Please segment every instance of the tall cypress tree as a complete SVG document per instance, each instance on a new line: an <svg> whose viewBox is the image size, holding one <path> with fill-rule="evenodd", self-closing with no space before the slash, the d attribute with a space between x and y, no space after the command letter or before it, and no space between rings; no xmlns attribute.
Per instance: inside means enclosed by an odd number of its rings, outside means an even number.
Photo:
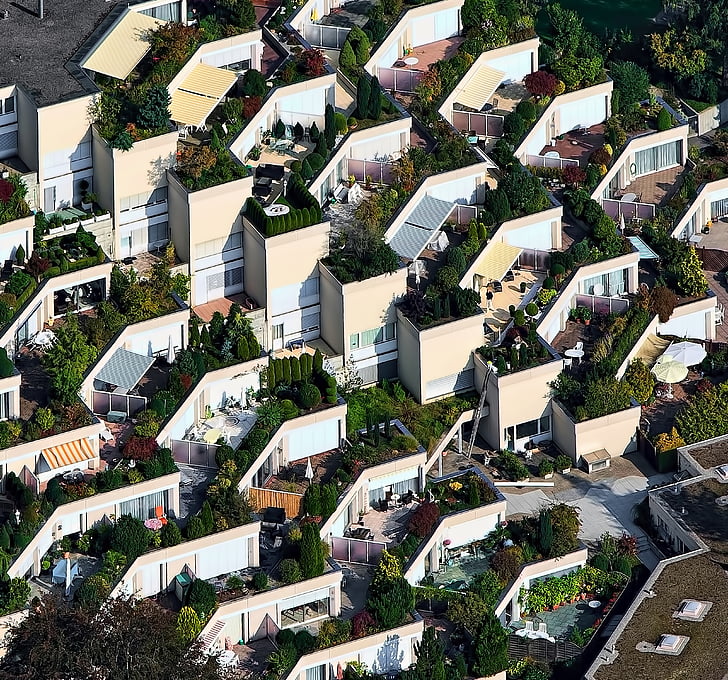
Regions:
<svg viewBox="0 0 728 680"><path fill-rule="evenodd" d="M370 93L368 110L369 116L372 120L377 120L380 118L382 109L381 104L381 89L377 78L373 76L371 83L371 91Z"/></svg>
<svg viewBox="0 0 728 680"><path fill-rule="evenodd" d="M326 104L325 111L325 131L324 131L326 142L328 149L333 149L335 143L336 133L335 112L333 106L330 104Z"/></svg>
<svg viewBox="0 0 728 680"><path fill-rule="evenodd" d="M371 86L367 76L361 76L357 85L357 106L359 118L364 119L369 117L369 105L371 94Z"/></svg>

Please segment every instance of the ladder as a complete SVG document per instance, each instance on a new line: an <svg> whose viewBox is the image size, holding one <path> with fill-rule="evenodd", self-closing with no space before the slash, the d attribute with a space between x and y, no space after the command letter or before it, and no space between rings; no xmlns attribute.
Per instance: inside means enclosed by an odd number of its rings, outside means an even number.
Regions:
<svg viewBox="0 0 728 680"><path fill-rule="evenodd" d="M485 401L487 392L488 380L491 373L496 371L492 362L488 362L487 367L483 381L483 385L481 390L479 402L474 414L472 425L472 429L468 446L465 454L467 458L471 458L472 454L472 451L477 435L479 423L482 417L485 405Z"/></svg>

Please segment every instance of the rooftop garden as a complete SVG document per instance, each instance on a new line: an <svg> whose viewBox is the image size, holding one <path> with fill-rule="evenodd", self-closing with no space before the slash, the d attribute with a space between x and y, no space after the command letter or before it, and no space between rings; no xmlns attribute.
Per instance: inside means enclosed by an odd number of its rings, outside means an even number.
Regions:
<svg viewBox="0 0 728 680"><path fill-rule="evenodd" d="M472 470L448 476L438 480L433 480L426 485L425 492L431 492L433 499L433 503L437 506L440 516L455 512L471 509L492 503L498 500L498 494L483 476L474 467Z"/></svg>
<svg viewBox="0 0 728 680"><path fill-rule="evenodd" d="M397 418L426 449L430 450L445 433L454 424L461 413L474 407L477 402L477 395L450 397L426 404L419 404L410 396L398 382L383 381L381 386L364 389L353 388L345 389L346 393L345 397L348 405L347 420L347 432L350 436L367 427L367 418L378 420L376 414L390 414L391 419Z"/></svg>
<svg viewBox="0 0 728 680"><path fill-rule="evenodd" d="M289 212L283 215L269 216L259 202L252 197L247 198L244 208L245 217L266 237L270 237L313 225L318 224L322 222L321 208L316 199L310 192L298 173L293 173L287 183L285 196L276 202L289 206Z"/></svg>
<svg viewBox="0 0 728 680"><path fill-rule="evenodd" d="M187 26L181 23L169 22L152 31L149 35L151 50L141 61L127 80L123 82L107 76L97 75L96 82L102 92L89 109L90 116L99 132L113 149L130 150L135 142L170 131L170 98L167 86L201 43L216 40L252 29L256 24L255 12L250 0L238 0L216 7L215 13L200 18L198 26Z"/></svg>
<svg viewBox="0 0 728 680"><path fill-rule="evenodd" d="M480 347L477 351L487 362L491 362L495 367L499 376L535 367L554 359L545 344L540 341L535 330L536 326L532 321L526 323L523 310L515 310L514 326L508 330L504 343L497 347L486 345ZM534 312L538 309L534 302L527 306L527 312ZM536 307L535 311L532 306Z"/></svg>
<svg viewBox="0 0 728 680"><path fill-rule="evenodd" d="M420 330L471 316L480 313L480 295L471 289L462 289L458 284L459 277L448 279L441 273L450 274L448 267L443 267L440 271L438 277L438 283L428 287L426 293L411 289L398 304L399 309Z"/></svg>
<svg viewBox="0 0 728 680"><path fill-rule="evenodd" d="M21 178L16 175L12 175L6 179L0 179L0 225L32 214L26 201L27 191L27 187Z"/></svg>
<svg viewBox="0 0 728 680"><path fill-rule="evenodd" d="M645 372L635 369L626 373L623 380L618 380L614 377L617 370L646 328L652 316L648 310L649 300L639 297L636 303L623 315L610 315L598 321L602 334L595 343L590 356L584 364L562 372L551 385L553 395L570 413L577 422L600 417L629 408L634 399L639 402L644 400Z"/></svg>
<svg viewBox="0 0 728 680"><path fill-rule="evenodd" d="M184 186L191 191L197 191L246 177L250 175L250 170L233 156L221 141L215 129L210 145L186 146L177 154L177 163L175 167L175 172Z"/></svg>

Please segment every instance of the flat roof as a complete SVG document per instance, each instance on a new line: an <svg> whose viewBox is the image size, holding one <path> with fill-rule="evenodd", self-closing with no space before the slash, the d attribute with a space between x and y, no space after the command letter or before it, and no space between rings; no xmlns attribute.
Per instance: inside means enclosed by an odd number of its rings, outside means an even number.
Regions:
<svg viewBox="0 0 728 680"><path fill-rule="evenodd" d="M97 89L76 65L68 62L117 4L117 0L44 0L44 19L38 18L38 2L29 0L0 0L0 12L6 10L9 14L9 19L0 19L0 51L3 55L0 61L0 87L17 85L27 92L38 106L46 106L85 95Z"/></svg>
<svg viewBox="0 0 728 680"><path fill-rule="evenodd" d="M724 569L713 561L711 553L703 553L671 563L658 566L654 582L641 591L642 600L626 623L614 646L616 655L612 663L603 663L592 672L594 680L623 680L628 677L643 680L663 680L667 678L688 677L703 680L723 680L728 666L725 644L728 634L728 578ZM689 640L681 653L675 656L638 651L636 647L641 642L656 643L662 634L688 636ZM684 599L713 602L713 605L703 621L688 621L672 617ZM609 647L600 653L600 658L611 656Z"/></svg>
<svg viewBox="0 0 728 680"><path fill-rule="evenodd" d="M695 444L681 448L694 459L705 470L728 463L728 436L723 436L709 442Z"/></svg>
<svg viewBox="0 0 728 680"><path fill-rule="evenodd" d="M673 485L657 492L656 495L662 503L670 509L673 517L702 539L710 548L713 561L728 566L728 503L728 484L707 477L694 481L688 481Z"/></svg>

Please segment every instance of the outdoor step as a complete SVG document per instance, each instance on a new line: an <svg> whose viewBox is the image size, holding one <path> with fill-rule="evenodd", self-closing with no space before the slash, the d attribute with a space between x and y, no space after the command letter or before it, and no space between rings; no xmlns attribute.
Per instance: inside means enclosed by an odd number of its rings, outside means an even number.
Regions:
<svg viewBox="0 0 728 680"><path fill-rule="evenodd" d="M225 622L221 620L216 620L210 629L205 635L202 639L203 647L208 648L214 645L223 629L225 628Z"/></svg>

